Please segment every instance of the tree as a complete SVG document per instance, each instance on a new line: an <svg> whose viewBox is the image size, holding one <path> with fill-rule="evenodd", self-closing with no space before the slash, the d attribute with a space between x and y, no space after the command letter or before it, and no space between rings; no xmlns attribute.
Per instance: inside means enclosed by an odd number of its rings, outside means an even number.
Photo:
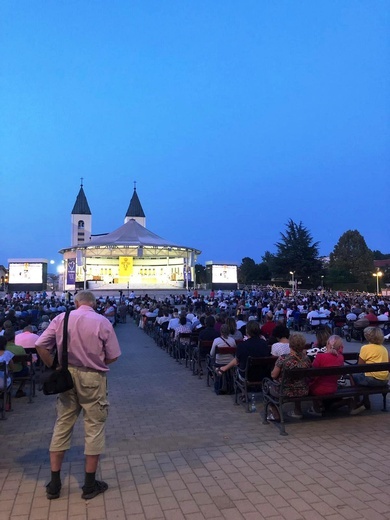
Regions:
<svg viewBox="0 0 390 520"><path fill-rule="evenodd" d="M257 265L257 269L258 281L270 281L271 279L271 272L269 266L266 262L265 263L264 261Z"/></svg>
<svg viewBox="0 0 390 520"><path fill-rule="evenodd" d="M374 257L373 253L368 247L363 236L356 230L347 230L340 238L333 251L330 255L329 270L330 279L339 280L343 277L343 281L351 281L367 283L372 282L372 274Z"/></svg>
<svg viewBox="0 0 390 520"><path fill-rule="evenodd" d="M319 258L318 242L314 242L310 232L300 221L297 225L291 218L286 225L286 229L285 233L280 233L281 237L280 241L276 243L277 251L274 256L268 254L268 260L272 267L272 274L278 277L282 277L285 279L290 277L290 272L294 272L295 279L310 280L311 284L316 284L321 280L322 264Z"/></svg>
<svg viewBox="0 0 390 520"><path fill-rule="evenodd" d="M375 260L383 260L388 259L390 258L390 254L385 254L378 250L373 250L372 252Z"/></svg>
<svg viewBox="0 0 390 520"><path fill-rule="evenodd" d="M239 266L238 273L239 282L245 284L251 283L256 281L257 277L257 266L254 260L248 257L244 257L242 261L241 265Z"/></svg>

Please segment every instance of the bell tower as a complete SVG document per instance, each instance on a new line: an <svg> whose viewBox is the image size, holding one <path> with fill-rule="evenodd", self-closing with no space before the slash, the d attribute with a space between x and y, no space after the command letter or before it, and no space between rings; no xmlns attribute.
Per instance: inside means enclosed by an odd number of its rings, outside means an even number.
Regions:
<svg viewBox="0 0 390 520"><path fill-rule="evenodd" d="M92 216L83 188L83 178L81 178L81 185L71 215L71 246L82 245L89 242L91 238L92 226Z"/></svg>
<svg viewBox="0 0 390 520"><path fill-rule="evenodd" d="M130 219L134 219L138 223L144 227L146 227L146 218L138 196L136 190L136 183L134 180L134 190L127 212L124 221L125 225Z"/></svg>

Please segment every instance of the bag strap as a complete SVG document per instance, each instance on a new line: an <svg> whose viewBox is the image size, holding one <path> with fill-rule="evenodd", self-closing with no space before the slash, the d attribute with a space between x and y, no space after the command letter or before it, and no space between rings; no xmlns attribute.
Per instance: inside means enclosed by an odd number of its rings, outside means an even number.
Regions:
<svg viewBox="0 0 390 520"><path fill-rule="evenodd" d="M71 311L67 310L65 314L63 325L63 335L62 356L62 364L61 362L62 369L67 370L68 368L68 351L67 347L68 339L68 325L69 315Z"/></svg>
<svg viewBox="0 0 390 520"><path fill-rule="evenodd" d="M223 341L225 342L228 347L232 347L231 346L225 339L226 338L224 338L221 336L220 336Z"/></svg>

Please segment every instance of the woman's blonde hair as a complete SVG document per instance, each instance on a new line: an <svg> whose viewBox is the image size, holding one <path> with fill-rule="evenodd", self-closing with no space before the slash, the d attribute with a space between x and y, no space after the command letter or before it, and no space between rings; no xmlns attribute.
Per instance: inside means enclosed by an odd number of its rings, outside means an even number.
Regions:
<svg viewBox="0 0 390 520"><path fill-rule="evenodd" d="M382 331L379 327L368 327L364 329L364 336L366 340L370 343L378 345L382 345L384 340L384 335Z"/></svg>
<svg viewBox="0 0 390 520"><path fill-rule="evenodd" d="M343 344L342 339L340 336L336 335L332 335L328 338L327 345L329 348L330 346L329 352L334 355L337 356L343 348Z"/></svg>

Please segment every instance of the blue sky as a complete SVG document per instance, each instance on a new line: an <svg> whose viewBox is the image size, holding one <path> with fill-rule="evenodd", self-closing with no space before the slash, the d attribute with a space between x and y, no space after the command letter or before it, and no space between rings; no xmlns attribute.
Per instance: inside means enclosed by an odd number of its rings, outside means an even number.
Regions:
<svg viewBox="0 0 390 520"><path fill-rule="evenodd" d="M0 264L7 264L8 258L37 257L59 260L58 250L70 245L70 215L82 178L93 217L93 233L109 232L121 226L133 191L133 181L147 217L147 228L172 242L201 249L200 264L208 260L240 263L246 255L259 262L266 249L272 252L289 218L304 224L320 244L320 253L327 256L345 231L358 228L370 248L390 253L388 214L390 147L390 3L382 0L257 0L240 2L227 0L84 1L2 1L0 8L0 163L2 234Z"/></svg>

